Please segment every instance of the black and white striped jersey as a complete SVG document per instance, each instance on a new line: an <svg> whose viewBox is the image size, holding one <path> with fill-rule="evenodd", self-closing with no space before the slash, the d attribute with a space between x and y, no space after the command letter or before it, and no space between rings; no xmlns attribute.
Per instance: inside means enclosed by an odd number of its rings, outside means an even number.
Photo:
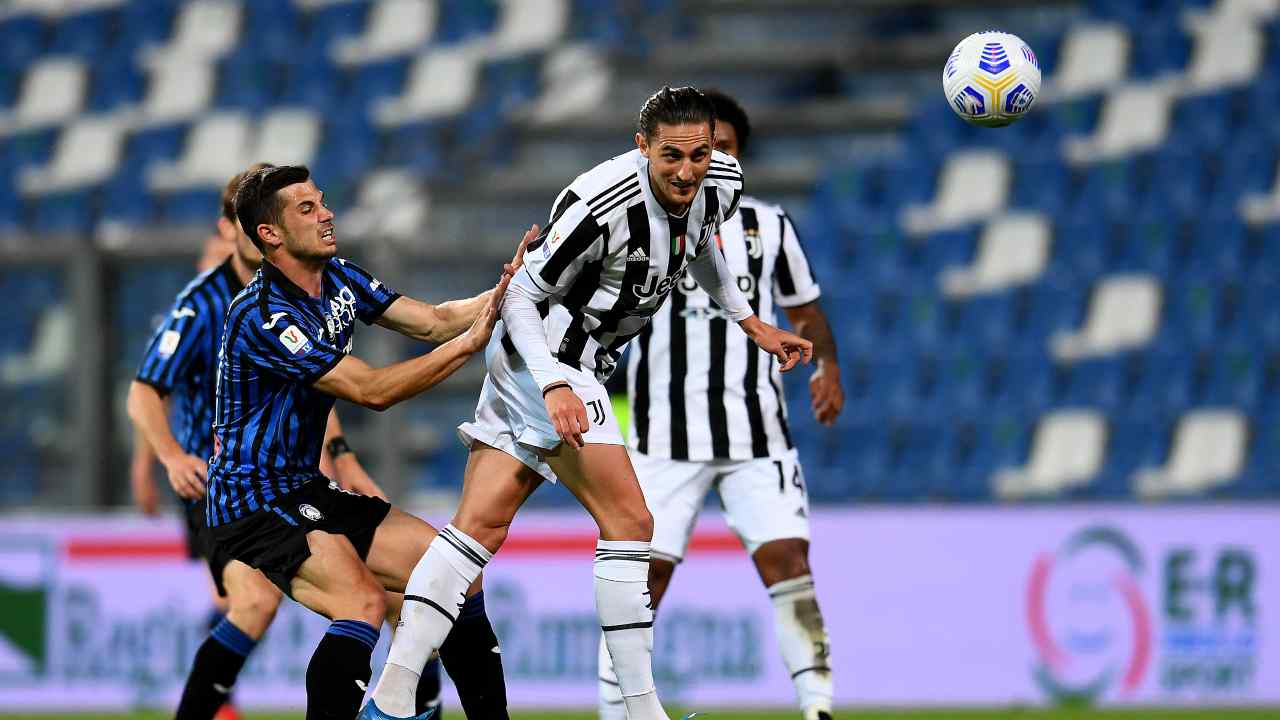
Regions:
<svg viewBox="0 0 1280 720"><path fill-rule="evenodd" d="M667 302L632 344L628 365L628 384L632 415L629 445L647 455L680 460L743 459L780 456L792 447L778 366L773 356L759 349L697 285L683 279ZM821 294L790 219L780 207L746 196L736 216L720 228L719 243L728 266L759 319L777 326L776 307L796 307L816 300Z"/></svg>
<svg viewBox="0 0 1280 720"><path fill-rule="evenodd" d="M689 210L681 217L673 217L661 206L650 187L648 158L637 149L604 162L575 179L557 198L547 227L527 249L523 266L512 281L512 288L537 303L550 354L563 365L593 373L602 383L613 371L624 347L659 309L692 262L697 272L710 260L713 266L720 262L712 250L718 227L734 215L742 195L743 177L736 159L724 153L713 152L710 168ZM510 354L517 350L505 327L502 342Z"/></svg>

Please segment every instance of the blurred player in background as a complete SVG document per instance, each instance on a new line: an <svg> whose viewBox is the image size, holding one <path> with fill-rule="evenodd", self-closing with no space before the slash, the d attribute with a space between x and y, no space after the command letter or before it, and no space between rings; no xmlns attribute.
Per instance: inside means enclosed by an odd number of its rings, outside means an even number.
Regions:
<svg viewBox="0 0 1280 720"><path fill-rule="evenodd" d="M213 450L214 381L224 318L232 299L257 272L263 257L238 227L233 205L234 193L243 176L269 165L260 164L230 179L223 191L216 247L231 249L215 265L201 273L178 296L149 345L128 397L128 409L136 431L135 447L162 462L175 493L184 501L188 550L192 558L204 558L210 569L220 616L211 624L212 632L197 652L176 716L180 720L207 720L213 717L233 717L228 695L249 653L271 623L280 600L280 593L262 574L231 558L211 542L204 518L206 465ZM329 473L350 490L385 498L383 491L372 481L346 443L336 413L331 413L327 422ZM155 514L159 502L149 474L134 474L134 497L144 513ZM439 672L423 673L435 685L418 688L426 701L439 701Z"/></svg>
<svg viewBox="0 0 1280 720"><path fill-rule="evenodd" d="M471 449L460 506L414 570L407 591L431 601L406 607L381 680L368 706L399 717L408 715L416 674L455 621L451 608L499 548L518 509L544 479L563 482L593 517L600 531L594 566L597 613L616 667L627 715L634 720L667 719L654 687L651 663L653 636L647 577L653 526L604 387L626 343L642 330L687 269L735 322L788 369L811 355L810 342L766 324L756 317L712 243L720 225L736 213L743 181L735 159L713 150L714 108L700 92L688 87L655 93L640 110L635 150L605 162L575 179L556 199L549 226L530 246L526 262L513 279L502 312L503 323L486 349L487 375L474 419L458 429Z"/></svg>
<svg viewBox="0 0 1280 720"><path fill-rule="evenodd" d="M308 719L352 720L370 680L370 659L383 617L396 612L388 606L387 591L411 608L426 600L413 594L400 597L412 569L436 533L430 525L378 498L344 491L321 474L319 466L327 417L338 397L380 411L427 390L453 373L488 342L510 275L519 264L524 242L494 289L469 299L433 305L399 295L353 263L338 257L335 218L304 166L269 167L247 175L236 190L235 209L242 228L264 257L260 271L232 301L227 313L218 362L213 456L209 463L206 520L218 549L256 569L301 604L333 621L312 656L306 675ZM507 716L501 659L477 581L444 601L468 622L458 622L442 652L468 716L501 719ZM423 355L382 368L373 368L350 354L356 321L379 324L412 338L441 344ZM409 700L410 714L416 707L417 675Z"/></svg>
<svg viewBox="0 0 1280 720"><path fill-rule="evenodd" d="M685 279L632 344L627 375L631 406L630 457L655 523L648 580L655 611L685 551L707 494L713 487L719 492L728 522L748 550L775 606L775 630L786 666L792 675L805 720L831 720L833 693L828 640L808 564L808 505L802 473L788 427L778 368L698 285ZM833 335L818 302L820 293L789 216L779 207L745 195L737 214L722 225L716 240L728 268L756 314L766 323L775 323L775 307L781 307L798 334L812 342L817 366L809 381L812 411L822 424L832 425L844 403ZM705 92L716 112L715 149L738 158L747 146L751 129L746 113L734 99L715 91ZM599 653L601 720L625 720L623 698L603 637Z"/></svg>

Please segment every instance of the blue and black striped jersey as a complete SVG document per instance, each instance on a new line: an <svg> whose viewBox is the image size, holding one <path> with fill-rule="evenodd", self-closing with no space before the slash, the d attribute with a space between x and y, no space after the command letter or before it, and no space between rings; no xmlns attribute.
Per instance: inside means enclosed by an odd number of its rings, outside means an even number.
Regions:
<svg viewBox="0 0 1280 720"><path fill-rule="evenodd" d="M313 388L313 384L351 351L355 319L371 324L400 296L353 263L334 258L324 267L320 297L312 298L269 263L264 263L258 274L233 301L227 315L219 358L214 426L215 450L208 472L207 521L211 527L236 520L258 510L270 510L272 501L312 480L322 479L319 462L327 418L336 398Z"/></svg>
<svg viewBox="0 0 1280 720"><path fill-rule="evenodd" d="M137 380L153 387L163 396L172 396L172 425L176 441L188 454L207 459L213 454L214 387L218 353L222 335L223 322L232 300L243 287L229 260L197 276L179 294L150 341L136 376Z"/></svg>

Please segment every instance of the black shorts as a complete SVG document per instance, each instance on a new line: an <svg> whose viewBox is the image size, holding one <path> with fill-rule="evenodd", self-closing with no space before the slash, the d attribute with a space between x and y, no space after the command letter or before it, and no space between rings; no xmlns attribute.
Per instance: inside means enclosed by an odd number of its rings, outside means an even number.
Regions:
<svg viewBox="0 0 1280 720"><path fill-rule="evenodd" d="M347 537L363 561L367 556L376 530L390 510L391 505L382 499L344 491L323 478L307 483L297 490L276 498L270 505L242 518L210 529L213 540L233 558L259 570L286 594L291 596L290 581L310 553L306 536L309 531L317 530Z"/></svg>
<svg viewBox="0 0 1280 720"><path fill-rule="evenodd" d="M201 500L193 503L184 502L184 514L188 555L192 559L203 559L207 562L217 593L224 598L227 594L223 581L223 573L228 563L234 558L213 541L212 533L206 524L205 502Z"/></svg>

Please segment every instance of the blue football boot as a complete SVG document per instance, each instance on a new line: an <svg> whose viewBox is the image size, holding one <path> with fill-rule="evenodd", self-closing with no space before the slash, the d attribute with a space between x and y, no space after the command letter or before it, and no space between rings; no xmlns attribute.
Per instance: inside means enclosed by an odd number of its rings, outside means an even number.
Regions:
<svg viewBox="0 0 1280 720"><path fill-rule="evenodd" d="M431 708L419 715L413 716L409 718L400 718L386 714L377 707L374 701L370 699L367 704L363 707L356 720L430 720L435 714L437 708Z"/></svg>

